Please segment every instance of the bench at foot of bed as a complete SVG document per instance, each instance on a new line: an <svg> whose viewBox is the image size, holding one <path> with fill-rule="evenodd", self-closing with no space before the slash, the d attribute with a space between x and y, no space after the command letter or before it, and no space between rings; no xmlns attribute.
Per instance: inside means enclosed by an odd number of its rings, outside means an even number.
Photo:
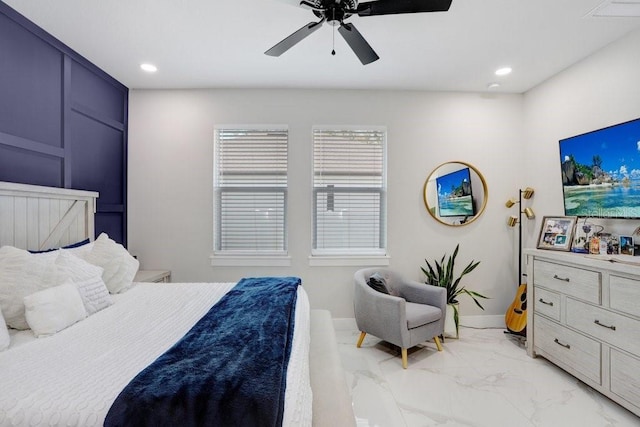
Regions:
<svg viewBox="0 0 640 427"><path fill-rule="evenodd" d="M340 359L333 323L330 313L326 310L310 310L310 379L313 396L313 427L333 427L337 426L344 427L356 426L355 418L352 406L352 401Z"/></svg>

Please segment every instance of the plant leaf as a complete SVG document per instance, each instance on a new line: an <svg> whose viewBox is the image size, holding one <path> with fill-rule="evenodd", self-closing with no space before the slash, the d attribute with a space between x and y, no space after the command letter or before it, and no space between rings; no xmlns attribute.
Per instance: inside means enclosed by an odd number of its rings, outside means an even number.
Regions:
<svg viewBox="0 0 640 427"><path fill-rule="evenodd" d="M463 271L460 277L461 277L469 273L475 269L479 264L480 263L479 261L474 263L474 261L471 261Z"/></svg>
<svg viewBox="0 0 640 427"><path fill-rule="evenodd" d="M454 313L454 321L456 329L456 336L460 335L459 334L459 317L458 308L456 304L452 304L453 309Z"/></svg>
<svg viewBox="0 0 640 427"><path fill-rule="evenodd" d="M466 294L473 299L476 305L484 310L477 298L487 299L488 298L476 292L469 291L463 286L461 286L461 281L464 276L472 272L481 262L472 260L455 279L455 263L459 250L459 244L457 244L452 254L447 256L446 252L439 260L433 260L433 265L425 259L427 268L421 267L422 271L425 275L429 284L445 288L447 292L447 303L452 304L457 303L458 296L462 294Z"/></svg>
<svg viewBox="0 0 640 427"><path fill-rule="evenodd" d="M476 298L476 296L483 298L487 298L483 296L482 296L476 292L470 291L466 289L463 288L461 291L470 296L478 307L484 310L484 308Z"/></svg>

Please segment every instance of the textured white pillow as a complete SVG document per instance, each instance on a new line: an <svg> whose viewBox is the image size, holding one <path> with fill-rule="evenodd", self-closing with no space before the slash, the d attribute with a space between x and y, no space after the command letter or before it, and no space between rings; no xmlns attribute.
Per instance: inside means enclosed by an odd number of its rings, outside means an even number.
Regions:
<svg viewBox="0 0 640 427"><path fill-rule="evenodd" d="M102 278L103 268L97 266L75 256L72 251L63 249L58 252L60 252L56 260L56 264L58 268L58 274L60 274L64 281L69 281L73 283L77 286L79 292L88 315L91 315L109 306L113 303L110 293Z"/></svg>
<svg viewBox="0 0 640 427"><path fill-rule="evenodd" d="M79 257L82 257L91 251L93 247L93 241L92 241L88 243L77 247L61 249L62 250L66 251L75 255Z"/></svg>
<svg viewBox="0 0 640 427"><path fill-rule="evenodd" d="M97 276L102 277L104 271L102 267L90 263L76 255L71 250L59 250L55 263L57 267L57 273L64 279L58 284L61 284L69 280L73 282L85 280L89 278Z"/></svg>
<svg viewBox="0 0 640 427"><path fill-rule="evenodd" d="M84 280L75 282L85 308L87 315L91 315L113 304L113 300L109 291L104 282L100 276L96 276Z"/></svg>
<svg viewBox="0 0 640 427"><path fill-rule="evenodd" d="M10 344L10 337L1 309L0 310L0 351L2 351L8 348Z"/></svg>
<svg viewBox="0 0 640 427"><path fill-rule="evenodd" d="M60 284L55 281L57 276L55 262L58 255L57 251L39 254L31 254L27 251L9 246L3 246L0 250L0 309L2 310L7 326L17 329L28 329L29 327L25 319L23 298L28 295L51 286Z"/></svg>
<svg viewBox="0 0 640 427"><path fill-rule="evenodd" d="M125 290L129 288L139 267L139 262L129 254L127 250L121 245L110 239L107 234L103 233L95 240L92 250L84 256L85 260L92 264L102 267L104 270L102 277L110 293L114 294Z"/></svg>
<svg viewBox="0 0 640 427"><path fill-rule="evenodd" d="M49 288L24 297L25 313L26 319L35 336L40 337L51 335L66 328L83 319L87 316L84 306L77 287L72 283L66 283L61 285Z"/></svg>

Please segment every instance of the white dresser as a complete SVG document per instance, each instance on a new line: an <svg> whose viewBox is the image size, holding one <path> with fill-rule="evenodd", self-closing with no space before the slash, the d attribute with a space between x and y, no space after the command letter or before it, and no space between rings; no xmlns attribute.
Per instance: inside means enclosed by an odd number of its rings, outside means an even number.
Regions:
<svg viewBox="0 0 640 427"><path fill-rule="evenodd" d="M640 257L622 256L592 256L555 251L528 249L525 253L527 260L527 352L531 357L542 356L636 414L640 416ZM630 264L607 261L613 259L638 264Z"/></svg>

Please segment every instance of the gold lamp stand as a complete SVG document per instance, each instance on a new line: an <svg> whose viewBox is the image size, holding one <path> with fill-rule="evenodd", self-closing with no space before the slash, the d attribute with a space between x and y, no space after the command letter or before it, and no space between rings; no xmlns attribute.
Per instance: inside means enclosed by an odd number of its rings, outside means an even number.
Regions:
<svg viewBox="0 0 640 427"><path fill-rule="evenodd" d="M529 200L534 194L534 189L530 187L519 190L518 200L510 199L505 203L506 208L510 208L517 204L519 205L518 210L518 216L509 216L507 223L509 227L514 227L517 223L518 227L518 288L515 299L505 314L505 321L508 331L504 331L517 336L521 339L526 333L526 283L522 283L522 214L524 213L527 219L535 219L535 213L531 207L522 208L522 199Z"/></svg>

